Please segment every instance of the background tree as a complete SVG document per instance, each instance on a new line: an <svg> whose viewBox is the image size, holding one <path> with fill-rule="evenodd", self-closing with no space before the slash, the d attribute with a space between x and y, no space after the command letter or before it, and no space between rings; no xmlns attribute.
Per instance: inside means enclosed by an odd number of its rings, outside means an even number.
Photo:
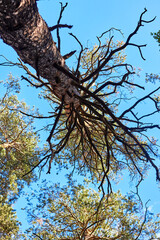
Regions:
<svg viewBox="0 0 160 240"><path fill-rule="evenodd" d="M38 164L41 153L41 151L37 144L38 144L39 138L35 132L33 126L33 120L23 115L19 112L22 111L29 112L29 109L23 101L19 102L16 95L13 95L19 91L19 85L17 81L10 74L8 81L5 81L5 84L1 82L1 87L3 86L6 91L0 100L0 239L19 239L20 235L19 230L20 222L16 220L16 214L14 210L12 205L19 196L25 184L29 185L33 180L34 182L37 178L36 174L33 171L29 174L24 177L25 173L30 171L34 165Z"/></svg>
<svg viewBox="0 0 160 240"><path fill-rule="evenodd" d="M108 197L106 195L100 204L100 194L92 189L87 187L87 185L80 185L71 187L67 186L62 188L57 184L47 187L44 183L44 186L41 185L40 189L41 193L32 191L32 196L29 200L29 204L27 209L30 220L31 227L27 231L31 239L57 239L62 240L82 239L89 240L93 239L96 240L101 239L112 240L119 239L123 240L148 239L156 239L159 228L160 221L158 216L153 216L147 209L143 209L139 201L132 195L122 196L120 192L115 193Z"/></svg>
<svg viewBox="0 0 160 240"><path fill-rule="evenodd" d="M14 81L12 81L12 76L10 76L8 81L6 93L4 95L1 99L0 113L0 153L1 157L0 166L0 180L1 178L0 184L1 194L6 198L7 196L10 200L14 200L14 197L19 194L20 191L23 187L24 183L28 184L36 179L36 175L32 172L28 175L23 178L22 177L25 173L31 170L34 165L38 163L41 152L37 145L38 141L38 135L34 134L34 129L32 124L33 120L21 114L19 111L23 111L27 112L29 110L25 103L18 101L17 96L13 95L14 87L18 87Z"/></svg>
<svg viewBox="0 0 160 240"><path fill-rule="evenodd" d="M17 219L16 214L11 205L12 204L9 204L5 198L5 201L1 194L0 197L0 237L2 240L19 239L21 238L22 240L23 235L20 231L20 223Z"/></svg>

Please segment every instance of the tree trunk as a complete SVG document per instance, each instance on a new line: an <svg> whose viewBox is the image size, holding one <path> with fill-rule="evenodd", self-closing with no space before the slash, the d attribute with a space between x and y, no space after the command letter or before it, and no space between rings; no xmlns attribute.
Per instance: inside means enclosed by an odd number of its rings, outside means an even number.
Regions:
<svg viewBox="0 0 160 240"><path fill-rule="evenodd" d="M68 104L78 101L71 97L75 94L79 94L77 89L71 85L71 79L63 73L57 70L53 65L56 63L61 66L67 69L64 58L62 57L57 48L51 34L45 21L43 20L38 11L36 0L0 0L0 35L4 42L14 48L17 53L23 62L28 64L33 67L37 71L38 75L48 80L53 90L53 94L54 94L60 99L65 95L65 103Z"/></svg>

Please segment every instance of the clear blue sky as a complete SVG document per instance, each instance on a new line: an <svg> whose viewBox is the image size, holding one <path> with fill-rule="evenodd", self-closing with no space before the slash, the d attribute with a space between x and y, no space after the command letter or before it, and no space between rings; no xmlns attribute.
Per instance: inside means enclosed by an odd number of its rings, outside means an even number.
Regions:
<svg viewBox="0 0 160 240"><path fill-rule="evenodd" d="M147 47L143 50L143 54L147 61L142 60L137 49L130 47L126 50L127 56L127 61L135 66L143 69L140 81L144 80L145 73L160 73L160 54L158 45L152 37L150 33L160 30L160 0L114 0L110 1L104 0L70 0L67 8L63 14L62 23L70 24L74 26L72 30L65 29L61 30L62 36L62 54L65 54L80 47L78 45L75 41L67 32L71 32L76 35L83 44L89 46L96 43L96 36L99 36L103 32L113 27L121 29L125 37L120 39L125 41L127 37L135 28L140 15L146 6L148 11L144 16L146 20L149 20L156 16L157 16L156 20L149 24L145 24L144 26L134 38L135 42L141 44L147 43ZM160 192L156 183L155 180L154 172L150 172L148 177L140 187L140 192L145 203L149 199L151 199L150 205L155 212L160 212ZM55 25L59 16L60 4L55 0L40 0L38 3L39 9L41 14L48 24L50 26ZM34 97L34 90L28 89L23 85L22 93L20 97L26 101L30 105L40 105L42 111L47 108L39 100ZM17 56L13 50L0 41L1 47L0 54L4 55L12 61L16 61ZM20 76L22 73L18 68L0 67L0 79L6 78L9 72L12 72L14 76ZM128 190L127 180L125 178L122 182L116 189L120 187L124 194ZM74 65L74 57L67 63L71 66ZM156 120L159 122L160 118L159 115ZM55 182L57 177L53 177ZM61 2L65 4L65 0ZM54 35L54 40L56 40Z"/></svg>

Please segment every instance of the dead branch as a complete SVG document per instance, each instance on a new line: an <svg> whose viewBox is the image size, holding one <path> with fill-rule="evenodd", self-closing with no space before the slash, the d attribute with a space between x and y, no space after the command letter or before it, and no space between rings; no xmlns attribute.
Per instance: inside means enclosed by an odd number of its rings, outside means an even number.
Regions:
<svg viewBox="0 0 160 240"><path fill-rule="evenodd" d="M59 18L57 22L57 26L60 25L60 20L61 22L63 12L67 6L68 4L67 2L63 7L63 3L61 2L60 1L61 7L61 9ZM58 49L60 53L61 47L61 43L59 31L59 27L57 27L57 33L58 45Z"/></svg>
<svg viewBox="0 0 160 240"><path fill-rule="evenodd" d="M59 28L69 28L70 29L74 26L72 25L62 24L58 24L56 25L55 25L51 27L49 27L50 32L51 31L55 30Z"/></svg>

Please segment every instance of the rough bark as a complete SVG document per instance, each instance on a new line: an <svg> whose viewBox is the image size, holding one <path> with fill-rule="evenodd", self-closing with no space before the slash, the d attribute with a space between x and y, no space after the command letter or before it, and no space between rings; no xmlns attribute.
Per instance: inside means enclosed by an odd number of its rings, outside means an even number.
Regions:
<svg viewBox="0 0 160 240"><path fill-rule="evenodd" d="M58 50L47 25L40 15L38 11L36 0L0 0L0 35L4 42L12 47L17 53L23 62L28 64L34 68L37 71L38 75L48 80L52 86L53 92L57 97L61 99L65 94L65 103L70 104L71 102L75 102L73 95L78 93L77 89L71 85L71 79L64 74L52 66L56 63L61 66L67 69L64 58L61 55Z"/></svg>

